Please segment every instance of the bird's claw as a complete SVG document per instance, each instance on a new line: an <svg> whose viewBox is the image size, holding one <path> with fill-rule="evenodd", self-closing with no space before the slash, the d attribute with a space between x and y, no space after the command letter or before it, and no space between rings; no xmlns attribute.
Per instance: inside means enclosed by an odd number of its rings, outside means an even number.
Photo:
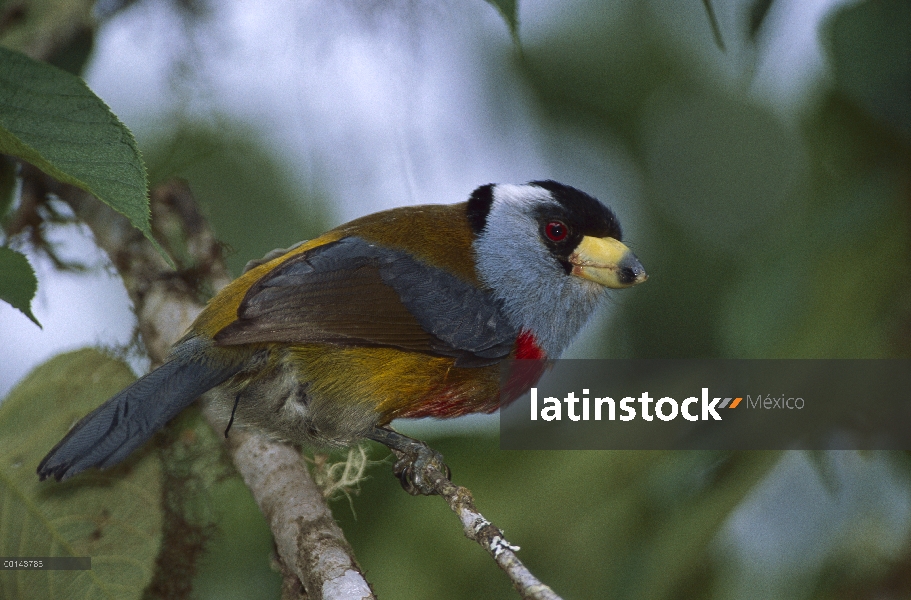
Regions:
<svg viewBox="0 0 911 600"><path fill-rule="evenodd" d="M411 495L433 495L439 493L440 478L450 479L451 475L449 467L445 464L443 456L423 442L401 434L387 427L376 427L365 436L390 448L397 458L396 462L393 468L394 473L399 479L403 488Z"/></svg>
<svg viewBox="0 0 911 600"><path fill-rule="evenodd" d="M437 479L434 472L440 473L448 479L451 477L451 471L444 461L443 456L425 444L419 442L412 445L408 452L394 451L398 459L393 468L394 473L399 479L404 490L413 495L432 495L437 494Z"/></svg>

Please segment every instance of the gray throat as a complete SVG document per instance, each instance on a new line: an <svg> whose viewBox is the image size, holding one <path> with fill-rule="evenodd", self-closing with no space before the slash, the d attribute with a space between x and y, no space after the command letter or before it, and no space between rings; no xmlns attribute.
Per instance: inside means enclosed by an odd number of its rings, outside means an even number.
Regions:
<svg viewBox="0 0 911 600"><path fill-rule="evenodd" d="M484 232L474 242L479 277L503 302L507 317L517 329L530 331L549 358L558 358L588 320L604 296L605 290L599 284L568 274L540 241L536 223L521 212L521 206L507 202L494 204ZM498 224L509 224L509 228L498 229ZM493 214L509 212L514 214Z"/></svg>

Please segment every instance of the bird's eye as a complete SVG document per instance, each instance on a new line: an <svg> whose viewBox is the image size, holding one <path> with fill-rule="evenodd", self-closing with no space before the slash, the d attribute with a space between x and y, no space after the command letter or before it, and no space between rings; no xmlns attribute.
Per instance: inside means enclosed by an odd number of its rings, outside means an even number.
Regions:
<svg viewBox="0 0 911 600"><path fill-rule="evenodd" d="M568 229L566 225L559 221L551 221L545 225L545 234L547 238L555 242L559 242L566 238L568 234Z"/></svg>

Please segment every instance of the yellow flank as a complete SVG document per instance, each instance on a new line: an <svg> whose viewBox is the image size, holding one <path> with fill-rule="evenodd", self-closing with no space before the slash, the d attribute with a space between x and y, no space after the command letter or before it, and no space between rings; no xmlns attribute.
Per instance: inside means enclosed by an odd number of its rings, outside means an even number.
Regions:
<svg viewBox="0 0 911 600"><path fill-rule="evenodd" d="M434 357L419 353L411 353L389 348L360 348L314 345L291 347L291 358L299 365L301 380L310 382L309 395L331 402L366 404L381 415L380 424L384 424L398 417L412 416L435 402L449 402L459 405L460 412L430 416L450 416L492 409L498 401L499 370L496 366L477 368L455 368L453 358Z"/></svg>
<svg viewBox="0 0 911 600"><path fill-rule="evenodd" d="M239 307L250 287L271 270L291 257L302 253L319 246L341 239L345 234L339 230L334 230L291 250L285 254L252 269L233 281L208 302L206 307L191 327L191 331L207 338L213 338L216 333L237 319Z"/></svg>

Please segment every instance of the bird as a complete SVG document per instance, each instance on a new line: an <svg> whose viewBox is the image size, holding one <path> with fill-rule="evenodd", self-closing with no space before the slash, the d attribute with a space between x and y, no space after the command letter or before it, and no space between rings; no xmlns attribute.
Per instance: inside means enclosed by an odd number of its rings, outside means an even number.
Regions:
<svg viewBox="0 0 911 600"><path fill-rule="evenodd" d="M394 470L411 494L434 493L424 473L429 464L449 471L440 455L421 442L394 431L390 424L397 418L445 418L493 412L522 392L501 382L505 365L556 359L585 325L610 288L627 288L648 279L639 259L623 244L620 224L614 212L592 195L549 179L521 184L487 184L476 188L466 202L400 207L358 218L317 237L249 263L245 272L212 298L160 367L143 376L76 423L38 465L39 479L66 480L92 467L108 468L121 462L200 395L217 386L221 413L232 423L262 431L272 438L310 447L346 447L366 438L385 444L401 457ZM533 369L520 384L531 384L544 369Z"/></svg>

